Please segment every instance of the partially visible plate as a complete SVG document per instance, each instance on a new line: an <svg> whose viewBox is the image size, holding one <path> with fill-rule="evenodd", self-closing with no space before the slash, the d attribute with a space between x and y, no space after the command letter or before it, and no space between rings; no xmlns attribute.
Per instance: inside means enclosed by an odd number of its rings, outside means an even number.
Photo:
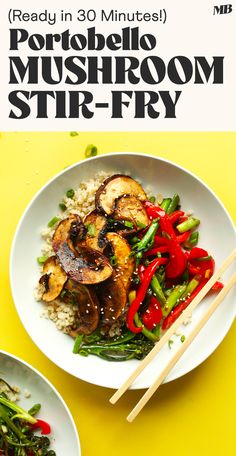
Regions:
<svg viewBox="0 0 236 456"><path fill-rule="evenodd" d="M51 443L50 449L54 450L58 456L72 455L75 456L81 456L80 443L76 427L69 409L60 395L53 386L44 376L31 366L22 360L13 355L0 350L0 376L11 385L19 386L21 390L19 405L28 410L36 403L41 403L41 409L37 416L51 424L52 433L49 435ZM24 390L26 390L32 395L27 400L24 396Z"/></svg>
<svg viewBox="0 0 236 456"><path fill-rule="evenodd" d="M217 268L235 246L235 229L228 213L216 195L198 178L191 173L177 165L166 160L148 155L132 153L116 153L89 159L76 164L64 170L45 185L37 194L27 208L22 217L17 229L11 251L11 287L17 311L25 328L34 342L50 360L63 369L76 377L101 386L116 388L121 384L134 369L138 362L134 360L118 363L104 361L93 356L85 358L72 353L73 341L70 337L57 330L55 326L51 321L39 317L43 305L35 301L33 291L39 277L36 259L40 255L41 243L40 233L57 211L58 205L68 188L77 188L81 181L93 177L99 171L127 173L141 181L144 187L150 187L153 194L161 193L165 196L170 196L177 192L180 196L182 207L186 210L192 209L201 220L200 231L200 246L211 252L215 259ZM190 371L201 363L215 350L227 333L235 317L235 289L227 297L170 373L165 381L173 380ZM151 364L135 382L132 388L148 388L180 343L180 338L175 338L171 350L166 345ZM187 336L191 328L198 320L213 297L208 297L199 306L194 313L191 325L181 328L182 333Z"/></svg>

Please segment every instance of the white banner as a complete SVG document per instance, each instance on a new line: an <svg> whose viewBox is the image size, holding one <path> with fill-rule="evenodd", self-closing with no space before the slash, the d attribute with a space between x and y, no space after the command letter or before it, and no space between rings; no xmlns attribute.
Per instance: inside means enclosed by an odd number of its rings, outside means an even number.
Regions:
<svg viewBox="0 0 236 456"><path fill-rule="evenodd" d="M28 0L13 0L1 5L1 70L0 74L1 100L0 106L1 130L34 131L38 130L123 131L199 131L226 131L235 130L236 80L235 46L236 38L236 2L222 5L211 0L180 0L175 2L170 0L137 2L99 0L81 1L41 1L36 4Z"/></svg>

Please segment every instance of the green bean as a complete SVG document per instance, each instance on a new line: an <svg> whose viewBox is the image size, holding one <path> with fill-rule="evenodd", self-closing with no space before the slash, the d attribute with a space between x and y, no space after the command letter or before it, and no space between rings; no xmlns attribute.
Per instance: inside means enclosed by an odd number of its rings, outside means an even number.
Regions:
<svg viewBox="0 0 236 456"><path fill-rule="evenodd" d="M38 413L41 408L41 404L36 404L32 407L30 407L32 408L28 411L29 415L34 416Z"/></svg>
<svg viewBox="0 0 236 456"><path fill-rule="evenodd" d="M149 199L149 200L151 203L155 203L156 199L156 197L155 196L151 196Z"/></svg>
<svg viewBox="0 0 236 456"><path fill-rule="evenodd" d="M182 296L182 298L185 298L186 296L191 295L191 294L196 288L199 284L200 280L199 281L200 277L201 276L195 276L188 284L185 291Z"/></svg>
<svg viewBox="0 0 236 456"><path fill-rule="evenodd" d="M199 232L198 231L191 233L191 234L189 238L189 243L192 245L190 246L194 246L197 245L199 238Z"/></svg>
<svg viewBox="0 0 236 456"><path fill-rule="evenodd" d="M46 256L41 256L37 258L37 260L38 264L42 265L46 262L47 258Z"/></svg>
<svg viewBox="0 0 236 456"><path fill-rule="evenodd" d="M168 288L170 289L166 289L164 292L164 295L168 298L172 292L173 290L173 288Z"/></svg>
<svg viewBox="0 0 236 456"><path fill-rule="evenodd" d="M14 418L18 417L32 424L36 423L37 420L30 415L23 409L18 405L14 403L8 399L5 398L0 396L0 404L2 404L4 406L9 408L15 412L16 412L16 415L14 415Z"/></svg>
<svg viewBox="0 0 236 456"><path fill-rule="evenodd" d="M48 223L48 227L53 227L60 219L60 218L56 216L52 218Z"/></svg>
<svg viewBox="0 0 236 456"><path fill-rule="evenodd" d="M143 223L137 220L136 223L137 227L142 228L140 229L144 229L148 226Z"/></svg>
<svg viewBox="0 0 236 456"><path fill-rule="evenodd" d="M187 287L186 285L177 285L173 290L171 294L169 295L167 299L166 304L162 311L164 317L168 317L167 316L171 311L181 297L185 291Z"/></svg>
<svg viewBox="0 0 236 456"><path fill-rule="evenodd" d="M178 225L177 226L177 230L181 233L183 233L194 228L200 224L200 220L195 218L189 218L189 219L183 222Z"/></svg>
<svg viewBox="0 0 236 456"><path fill-rule="evenodd" d="M68 191L67 189L66 196L71 199L74 197L75 191L73 189L69 189Z"/></svg>
<svg viewBox="0 0 236 456"><path fill-rule="evenodd" d="M172 198L171 202L166 211L168 215L169 214L170 214L175 211L179 203L180 199L179 195L178 194L174 194L173 198Z"/></svg>
<svg viewBox="0 0 236 456"><path fill-rule="evenodd" d="M142 330L142 334L148 339L154 342L156 342L160 339L155 334L150 331L144 326L143 325L141 321L137 312L136 313L134 317L134 320L138 328L139 327L143 327Z"/></svg>
<svg viewBox="0 0 236 456"><path fill-rule="evenodd" d="M59 203L59 207L63 212L66 211L67 207L63 202L61 203Z"/></svg>
<svg viewBox="0 0 236 456"><path fill-rule="evenodd" d="M161 304L165 306L166 302L166 299L161 287L160 283L159 283L158 279L155 274L154 274L151 281L151 287L158 300L159 300Z"/></svg>
<svg viewBox="0 0 236 456"><path fill-rule="evenodd" d="M164 198L160 206L161 208L167 212L168 209L170 205L172 200L170 199L172 198Z"/></svg>
<svg viewBox="0 0 236 456"><path fill-rule="evenodd" d="M136 244L133 246L133 250L138 253L139 252L145 249L149 242L153 239L156 232L159 226L157 219L156 219L154 220L153 220L149 228L142 239Z"/></svg>
<svg viewBox="0 0 236 456"><path fill-rule="evenodd" d="M132 229L134 227L133 223L127 220L125 221L124 222L124 226Z"/></svg>
<svg viewBox="0 0 236 456"><path fill-rule="evenodd" d="M162 270L162 266L157 270L159 271L155 273L157 274L155 274L161 286L164 282L165 278L165 270Z"/></svg>
<svg viewBox="0 0 236 456"><path fill-rule="evenodd" d="M132 237L130 240L130 244L134 245L137 244L138 241L139 243L140 239L136 236Z"/></svg>
<svg viewBox="0 0 236 456"><path fill-rule="evenodd" d="M73 353L76 354L78 354L83 338L83 335L81 334L76 337L73 349Z"/></svg>
<svg viewBox="0 0 236 456"><path fill-rule="evenodd" d="M160 338L160 324L158 324L154 327L153 332L153 333L156 337Z"/></svg>

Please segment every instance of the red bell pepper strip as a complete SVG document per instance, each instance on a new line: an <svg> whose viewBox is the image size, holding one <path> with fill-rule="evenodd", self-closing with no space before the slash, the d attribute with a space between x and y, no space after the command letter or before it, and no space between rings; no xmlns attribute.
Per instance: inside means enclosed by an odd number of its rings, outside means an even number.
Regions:
<svg viewBox="0 0 236 456"><path fill-rule="evenodd" d="M166 268L166 277L170 278L174 278L180 275L184 272L187 263L185 255L181 248L176 240L176 234L172 225L169 219L169 217L163 209L154 205L147 200L144 204L148 215L150 219L159 218L159 222L162 232L166 233L170 237L166 241L166 243L169 248L170 259L169 263Z"/></svg>
<svg viewBox="0 0 236 456"><path fill-rule="evenodd" d="M145 327L151 331L161 320L162 318L162 311L161 306L158 300L153 296L152 296L150 300L150 303L148 308L145 312L142 317L142 321Z"/></svg>
<svg viewBox="0 0 236 456"><path fill-rule="evenodd" d="M169 244L169 249L170 259L168 264L166 267L166 277L169 278L175 278L181 275L185 271L187 263L187 260L185 255L179 244L175 241L170 241Z"/></svg>
<svg viewBox="0 0 236 456"><path fill-rule="evenodd" d="M166 237L162 237L162 236L155 235L154 240L154 246L163 246L167 244L168 240Z"/></svg>
<svg viewBox="0 0 236 456"><path fill-rule="evenodd" d="M208 252L205 250L201 248L197 247L193 247L189 253L189 259L190 261L196 259L196 258L200 258L203 257L208 256Z"/></svg>
<svg viewBox="0 0 236 456"><path fill-rule="evenodd" d="M144 278L144 273L146 269L144 265L142 264L141 263L138 267L138 273L140 281L140 283L142 283Z"/></svg>
<svg viewBox="0 0 236 456"><path fill-rule="evenodd" d="M184 212L179 210L176 211L169 215L169 219L172 224L174 224L179 218L179 217L184 215Z"/></svg>
<svg viewBox="0 0 236 456"><path fill-rule="evenodd" d="M218 281L212 286L212 290L215 291L221 290L224 286L224 284L222 282Z"/></svg>
<svg viewBox="0 0 236 456"><path fill-rule="evenodd" d="M152 261L146 269L143 276L143 280L137 292L136 297L130 306L127 313L126 322L127 327L134 333L138 333L142 332L142 327L137 327L134 323L134 317L136 313L140 307L145 297L148 287L153 276L157 268L161 265L166 264L167 260L166 258L157 258L153 261Z"/></svg>
<svg viewBox="0 0 236 456"><path fill-rule="evenodd" d="M190 252L188 257L189 267L189 271L191 275L193 272L193 267L195 271L194 274L196 273L201 275L203 279L207 279L210 278L214 271L215 263L213 258L211 258L205 261L199 261L199 259L203 258L208 256L208 252L202 248L194 247Z"/></svg>
<svg viewBox="0 0 236 456"><path fill-rule="evenodd" d="M189 237L191 233L190 229L189 231L184 232L183 234L179 235L176 236L176 241L180 244L184 243Z"/></svg>
<svg viewBox="0 0 236 456"><path fill-rule="evenodd" d="M207 280L203 280L198 286L192 293L189 298L188 298L180 304L174 308L171 312L164 320L162 325L162 329L165 330L169 328L185 309L197 295L207 282Z"/></svg>
<svg viewBox="0 0 236 456"><path fill-rule="evenodd" d="M31 424L31 428L32 430L41 429L41 434L45 434L43 435L49 434L51 433L51 429L50 425L46 422L40 419L37 419L37 422L35 424Z"/></svg>
<svg viewBox="0 0 236 456"><path fill-rule="evenodd" d="M200 267L194 267L190 262L188 265L188 268L190 275L195 275L200 273Z"/></svg>
<svg viewBox="0 0 236 456"><path fill-rule="evenodd" d="M152 220L158 218L159 218L159 222L162 232L163 232L170 236L170 238L171 238L175 239L176 235L173 227L169 219L169 217L163 209L155 205L148 201L145 201L144 204L147 214L151 221Z"/></svg>
<svg viewBox="0 0 236 456"><path fill-rule="evenodd" d="M169 239L168 238L156 235L154 238L154 247L159 246L164 246L168 243ZM182 234L176 236L176 240L178 244L181 244L187 240L191 233L191 231L189 230ZM188 254L190 252L185 252L185 254Z"/></svg>
<svg viewBox="0 0 236 456"><path fill-rule="evenodd" d="M165 253L169 252L169 248L166 244L165 246L161 246L153 248L144 253L143 257L147 257L155 255L159 252L160 253Z"/></svg>

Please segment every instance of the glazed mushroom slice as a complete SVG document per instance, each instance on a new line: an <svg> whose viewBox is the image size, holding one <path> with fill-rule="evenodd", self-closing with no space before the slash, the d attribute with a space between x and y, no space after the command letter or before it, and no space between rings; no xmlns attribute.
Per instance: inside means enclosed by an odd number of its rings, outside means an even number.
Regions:
<svg viewBox="0 0 236 456"><path fill-rule="evenodd" d="M102 322L102 326L105 331L108 331L109 329L116 321L121 315L126 305L127 299L127 294L123 283L121 279L116 276L116 272L114 270L112 277L105 282L99 291L100 295L100 299Z"/></svg>
<svg viewBox="0 0 236 456"><path fill-rule="evenodd" d="M84 220L84 225L88 228L89 226L93 228L87 231L85 243L90 248L103 252L104 249L106 244L106 240L105 236L107 229L107 218L101 214L100 214L95 210L94 210L87 215Z"/></svg>
<svg viewBox="0 0 236 456"><path fill-rule="evenodd" d="M69 217L61 221L58 225L54 233L52 244L56 254L60 247L65 241L69 244L71 249L74 250L73 247L78 242L83 239L86 232L85 228L79 216L72 213Z"/></svg>
<svg viewBox="0 0 236 456"><path fill-rule="evenodd" d="M141 202L137 197L129 195L124 195L120 197L115 201L115 209L112 215L113 218L122 221L128 221L132 223L136 230L139 230L143 228L148 225L149 221L146 211Z"/></svg>
<svg viewBox="0 0 236 456"><path fill-rule="evenodd" d="M117 233L106 233L106 237L112 248L112 251L115 259L114 263L115 279L120 278L126 290L128 290L130 285L131 280L135 267L135 261L134 257L130 255L132 251L127 241Z"/></svg>
<svg viewBox="0 0 236 456"><path fill-rule="evenodd" d="M66 241L60 247L57 252L57 256L61 265L63 269L66 273L68 277L74 280L79 283L84 284L97 284L104 281L110 277L112 273L112 268L108 260L104 255L97 251L84 246L80 246L77 251L72 250Z"/></svg>
<svg viewBox="0 0 236 456"><path fill-rule="evenodd" d="M115 200L121 196L127 194L135 196L141 201L146 201L147 197L141 185L136 181L129 176L125 175L117 174L106 179L96 192L95 201L96 209L110 216L113 213Z"/></svg>
<svg viewBox="0 0 236 456"><path fill-rule="evenodd" d="M66 292L63 300L66 302L72 302L78 306L78 313L79 325L76 329L71 331L70 336L75 337L79 334L83 334L88 335L95 331L98 325L100 316L100 308L98 299L95 292L92 288L78 283L72 280L68 280L64 288Z"/></svg>
<svg viewBox="0 0 236 456"><path fill-rule="evenodd" d="M48 258L44 264L43 269L43 275L40 279L39 282L44 285L45 291L42 297L43 301L50 302L56 299L60 294L67 280L67 275L61 267L57 260L56 256L51 256L53 257Z"/></svg>

